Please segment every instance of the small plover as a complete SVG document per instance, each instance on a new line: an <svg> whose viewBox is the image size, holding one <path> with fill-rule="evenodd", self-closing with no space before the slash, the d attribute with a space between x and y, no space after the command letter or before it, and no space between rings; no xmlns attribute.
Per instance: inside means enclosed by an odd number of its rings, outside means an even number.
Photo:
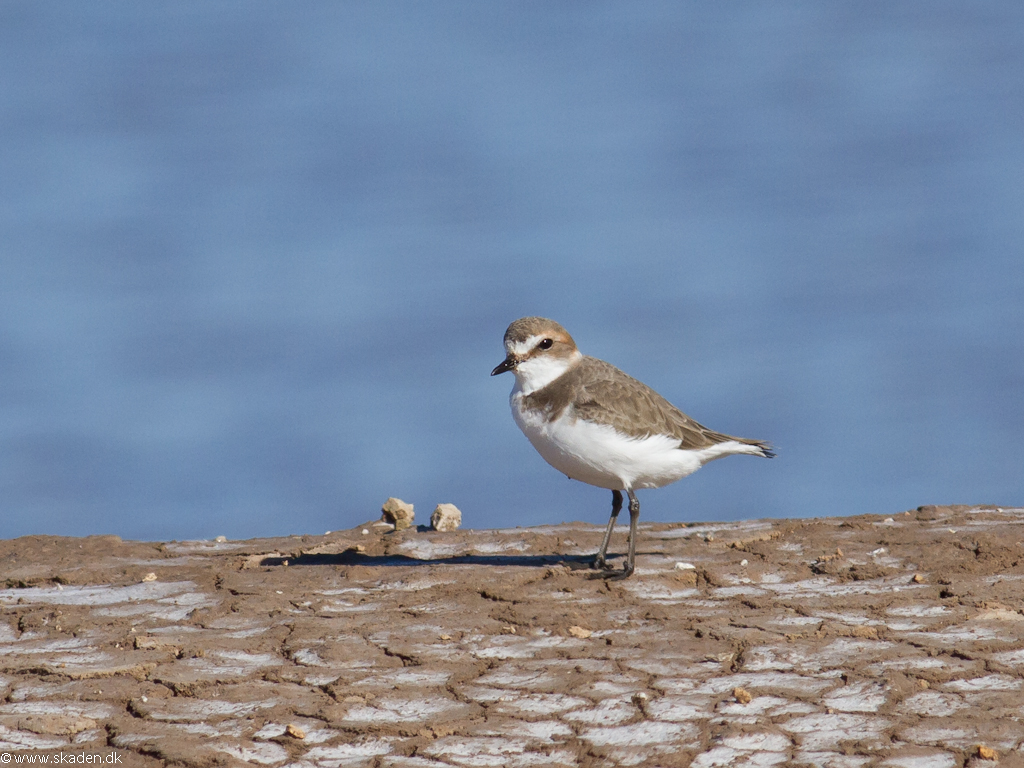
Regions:
<svg viewBox="0 0 1024 768"><path fill-rule="evenodd" d="M582 354L567 331L559 323L540 317L524 317L512 323L503 336L507 357L491 371L492 376L512 370L516 379L509 401L515 422L546 461L570 478L612 491L612 515L593 565L608 578L623 579L634 571L639 504L635 494L636 489L661 487L691 474L711 460L734 454L774 457L771 446L764 441L735 437L715 432L692 420L652 389L608 363ZM623 501L622 491L629 497L630 525L627 561L622 571L611 571L606 566L607 547Z"/></svg>

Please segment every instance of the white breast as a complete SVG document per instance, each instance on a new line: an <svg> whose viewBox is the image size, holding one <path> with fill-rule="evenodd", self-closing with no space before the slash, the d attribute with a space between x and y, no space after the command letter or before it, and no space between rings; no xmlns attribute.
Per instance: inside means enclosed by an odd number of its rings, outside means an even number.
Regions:
<svg viewBox="0 0 1024 768"><path fill-rule="evenodd" d="M662 434L639 439L626 436L610 427L577 418L570 405L557 420L548 422L543 413L522 408L522 394L516 387L510 398L512 413L517 424L544 459L555 468L570 477L595 486L616 490L660 487L685 477L698 469L707 461L730 452L710 449L699 451L679 449L679 440Z"/></svg>

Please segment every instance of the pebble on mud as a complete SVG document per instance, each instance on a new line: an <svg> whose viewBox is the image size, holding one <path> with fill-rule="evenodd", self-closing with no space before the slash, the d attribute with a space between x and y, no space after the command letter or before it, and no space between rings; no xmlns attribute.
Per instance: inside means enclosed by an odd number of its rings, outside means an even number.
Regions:
<svg viewBox="0 0 1024 768"><path fill-rule="evenodd" d="M293 724L286 725L285 733L290 737L301 740L306 738L306 732L301 728Z"/></svg>
<svg viewBox="0 0 1024 768"><path fill-rule="evenodd" d="M749 704L752 700L752 694L740 686L733 689L733 695L737 702L744 705Z"/></svg>
<svg viewBox="0 0 1024 768"><path fill-rule="evenodd" d="M697 584L697 573L695 564L687 562L676 562L674 568L676 572L675 577L676 581L688 587L695 587Z"/></svg>
<svg viewBox="0 0 1024 768"><path fill-rule="evenodd" d="M455 505L448 503L438 504L431 516L431 528L437 531L448 532L457 530L460 527L462 519L461 512Z"/></svg>
<svg viewBox="0 0 1024 768"><path fill-rule="evenodd" d="M979 744L976 748L976 755L984 760L997 761L999 756L997 751L984 745Z"/></svg>
<svg viewBox="0 0 1024 768"><path fill-rule="evenodd" d="M645 717L649 717L648 709L649 701L649 697L647 693L642 691L633 694L631 697L631 702Z"/></svg>
<svg viewBox="0 0 1024 768"><path fill-rule="evenodd" d="M592 636L592 631L575 625L568 628L567 632L570 636L581 639L585 639Z"/></svg>
<svg viewBox="0 0 1024 768"><path fill-rule="evenodd" d="M414 516L414 508L412 504L408 504L401 500L394 497L389 497L382 507L383 520L394 525L396 531L408 528L413 524Z"/></svg>

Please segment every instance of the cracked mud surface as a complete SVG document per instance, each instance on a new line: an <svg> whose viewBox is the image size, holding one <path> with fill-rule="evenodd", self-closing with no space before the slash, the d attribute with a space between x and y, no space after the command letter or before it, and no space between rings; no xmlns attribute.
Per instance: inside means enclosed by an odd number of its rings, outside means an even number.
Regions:
<svg viewBox="0 0 1024 768"><path fill-rule="evenodd" d="M1024 509L929 507L885 517L641 526L636 575L622 583L591 579L585 565L600 542L602 527L578 524L514 530L386 533L372 525L322 536L223 542L138 543L111 538L29 537L0 543L4 587L0 593L0 750L17 754L119 754L123 765L173 766L243 765L427 767L464 766L775 766L946 768L1024 765ZM625 535L617 532L611 551L623 552Z"/></svg>

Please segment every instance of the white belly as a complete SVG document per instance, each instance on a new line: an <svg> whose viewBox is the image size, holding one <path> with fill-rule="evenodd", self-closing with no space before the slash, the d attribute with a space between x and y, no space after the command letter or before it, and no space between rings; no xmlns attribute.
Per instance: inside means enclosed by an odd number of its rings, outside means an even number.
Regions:
<svg viewBox="0 0 1024 768"><path fill-rule="evenodd" d="M571 406L557 419L548 423L541 414L521 409L521 394L514 391L510 399L514 420L543 458L554 467L571 478L599 487L616 490L662 487L696 471L707 461L732 452L726 449L727 444L699 450L680 450L678 440L667 436L659 435L636 439L625 436L610 427L576 418Z"/></svg>

